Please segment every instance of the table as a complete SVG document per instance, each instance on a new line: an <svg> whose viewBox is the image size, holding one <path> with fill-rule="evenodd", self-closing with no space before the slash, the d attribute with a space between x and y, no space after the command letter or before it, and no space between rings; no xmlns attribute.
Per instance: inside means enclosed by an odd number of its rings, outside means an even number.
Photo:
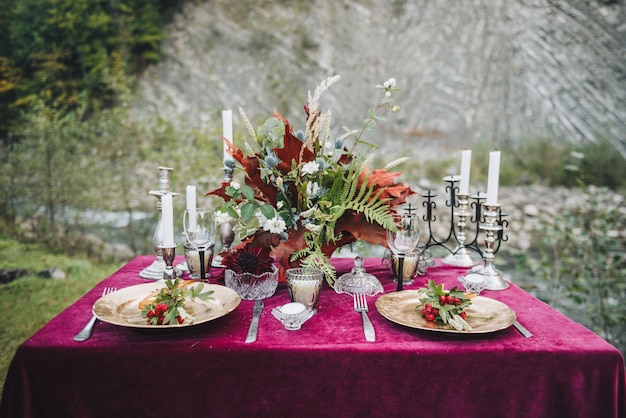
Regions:
<svg viewBox="0 0 626 418"><path fill-rule="evenodd" d="M248 345L244 342L252 312L253 301L244 301L229 315L205 324L178 330L139 331L98 322L90 340L79 344L71 339L91 316L91 307L106 286L124 287L146 282L137 274L153 260L152 256L138 256L52 320L19 347L10 366L0 407L0 417L127 417L203 417L324 416L341 417L455 416L475 417L626 417L626 397L624 363L621 353L598 336L512 284L508 290L484 292L480 295L500 300L516 311L518 319L535 335L526 339L513 328L482 335L458 335L413 329L398 325L381 316L374 307L376 296L369 299L369 315L377 333L377 342L365 342L360 314L354 313L351 296L337 294L327 286L321 294L317 313L298 331L287 331L271 314L271 308L289 302L286 287L281 284L273 297L265 300L257 342ZM446 289L456 285L463 268L436 265L407 289L422 287L428 279L446 283ZM387 293L396 289L390 274L378 259L365 259L365 268L380 279ZM352 259L333 259L339 275L351 270Z"/></svg>

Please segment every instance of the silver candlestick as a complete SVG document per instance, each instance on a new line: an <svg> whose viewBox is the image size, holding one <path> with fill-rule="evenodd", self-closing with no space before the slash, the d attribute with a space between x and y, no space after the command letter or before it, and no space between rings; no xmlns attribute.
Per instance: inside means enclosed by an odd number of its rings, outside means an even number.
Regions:
<svg viewBox="0 0 626 418"><path fill-rule="evenodd" d="M470 214L467 210L469 206L469 196L465 194L459 194L455 196L458 204L458 209L455 213L459 219L457 224L458 228L455 237L457 241L457 248L441 260L445 264L462 267L471 267L477 264L471 257L465 245L466 236L465 232L466 222L466 217Z"/></svg>
<svg viewBox="0 0 626 418"><path fill-rule="evenodd" d="M233 228L232 222L225 222L220 225L220 240L222 244L222 252L228 252L235 238L235 234ZM230 184L232 181L234 169L233 167L228 166L224 165L224 175L223 184Z"/></svg>
<svg viewBox="0 0 626 418"><path fill-rule="evenodd" d="M166 264L163 258L161 245L162 243L162 205L161 200L162 196L169 193L174 197L179 195L179 193L172 193L169 191L170 183L170 174L173 168L160 166L158 169L159 173L159 190L149 191L149 194L157 198L157 202L158 220L153 237L153 243L156 256L155 260L138 274L142 278L150 280L159 280L163 279L163 275L166 267ZM179 270L175 270L178 276L182 274Z"/></svg>
<svg viewBox="0 0 626 418"><path fill-rule="evenodd" d="M162 274L161 279L166 280L172 280L178 277L177 273L173 266L173 262L175 257L175 253L176 245L172 246L159 246L162 251L162 256L165 265L164 270Z"/></svg>
<svg viewBox="0 0 626 418"><path fill-rule="evenodd" d="M484 263L473 268L464 278L472 282L478 282L482 280L486 280L488 284L486 290L503 290L509 288L509 283L504 280L501 272L494 267L495 252L494 254L494 244L498 238L496 237L503 228L498 222L500 204L484 204L483 206L485 210L484 213L484 225L480 225L480 229L485 231L485 250L482 254Z"/></svg>

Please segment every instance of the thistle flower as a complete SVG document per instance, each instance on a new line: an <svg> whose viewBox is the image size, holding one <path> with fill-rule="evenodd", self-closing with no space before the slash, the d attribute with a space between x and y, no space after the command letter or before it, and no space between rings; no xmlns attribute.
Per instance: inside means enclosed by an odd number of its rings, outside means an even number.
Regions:
<svg viewBox="0 0 626 418"><path fill-rule="evenodd" d="M259 275L273 270L273 264L274 260L270 257L270 249L266 247L264 248L260 247L246 246L234 251L224 259L223 263L226 268L232 270L237 274L250 273L248 274Z"/></svg>
<svg viewBox="0 0 626 418"><path fill-rule="evenodd" d="M265 164L270 168L274 168L278 163L278 159L275 154L271 153L272 154L268 154L264 159Z"/></svg>

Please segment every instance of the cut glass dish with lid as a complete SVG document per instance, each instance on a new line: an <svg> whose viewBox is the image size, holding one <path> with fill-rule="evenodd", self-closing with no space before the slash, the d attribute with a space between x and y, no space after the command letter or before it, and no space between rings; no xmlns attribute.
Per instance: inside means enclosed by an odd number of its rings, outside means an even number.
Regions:
<svg viewBox="0 0 626 418"><path fill-rule="evenodd" d="M383 287L379 280L374 276L366 272L366 270L363 266L363 259L360 255L354 258L354 266L350 272L344 274L337 279L334 286L336 293L340 294L344 293L352 295L357 294L362 294L368 296L372 296L383 292Z"/></svg>

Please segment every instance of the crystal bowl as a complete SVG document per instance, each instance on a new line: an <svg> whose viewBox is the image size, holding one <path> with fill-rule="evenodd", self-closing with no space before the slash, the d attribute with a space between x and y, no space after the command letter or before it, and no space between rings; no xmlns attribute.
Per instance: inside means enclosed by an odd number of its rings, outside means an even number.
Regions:
<svg viewBox="0 0 626 418"><path fill-rule="evenodd" d="M314 315L317 311L310 309L306 309L305 305L297 302L293 302L282 306L276 307L272 310L272 315L282 323L287 330L296 330L300 329L303 323Z"/></svg>
<svg viewBox="0 0 626 418"><path fill-rule="evenodd" d="M255 275L250 273L243 273L239 274L230 269L225 270L225 285L238 293L242 299L249 300L264 299L272 296L275 292L278 285L278 268L273 265L273 271L264 273L259 275Z"/></svg>
<svg viewBox="0 0 626 418"><path fill-rule="evenodd" d="M464 276L458 276L458 280L465 288L468 293L474 293L478 295L485 289L488 287L489 283L486 277L475 274Z"/></svg>

